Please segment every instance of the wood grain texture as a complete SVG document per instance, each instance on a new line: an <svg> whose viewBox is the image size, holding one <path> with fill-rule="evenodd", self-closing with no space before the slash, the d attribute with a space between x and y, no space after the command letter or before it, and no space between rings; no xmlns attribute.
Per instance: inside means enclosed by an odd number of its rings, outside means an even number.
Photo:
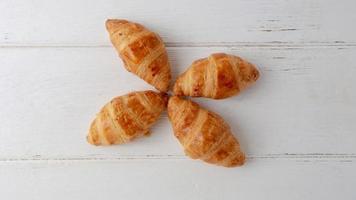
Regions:
<svg viewBox="0 0 356 200"><path fill-rule="evenodd" d="M337 1L333 0L300 0L296 1L288 0L252 0L248 1L240 0L229 0L224 2L213 0L201 0L191 1L187 0L173 1L152 0L149 4L144 0L129 1L125 0L112 0L96 1L78 0L74 1L70 0L57 1L53 0L19 0L15 1L9 0L1 0L0 5L0 16L2 20L0 24L0 45L110 45L108 37L105 32L104 23L107 18L125 18L139 22L161 35L163 39L169 46L180 45L223 45L227 43L243 44L267 42L308 43L324 43L328 44L341 43L356 43L354 24L356 17L354 10L356 2L352 0Z"/></svg>
<svg viewBox="0 0 356 200"><path fill-rule="evenodd" d="M249 162L244 166L238 169L226 169L187 160L155 161L134 160L132 161L102 162L44 162L16 163L12 162L0 163L0 186L2 190L2 196L11 199L26 199L30 200L45 199L111 199L118 196L127 200L140 199L170 199L174 200L187 199L203 199L207 200L226 199L264 199L268 200L283 199L297 200L302 199L310 200L315 199L333 199L354 200L356 196L354 189L356 182L355 163L320 163L273 161L258 160Z"/></svg>
<svg viewBox="0 0 356 200"><path fill-rule="evenodd" d="M0 104L3 105L0 113L1 125L0 158L4 160L13 159L28 159L36 156L50 159L95 158L116 158L161 156L167 158L183 155L182 150L175 138L165 113L152 130L152 135L146 138L142 138L130 144L121 146L96 148L86 143L85 137L92 119L103 104L115 96L124 94L133 90L144 90L153 88L125 70L113 49L109 48L6 48L0 49L0 72ZM173 80L195 59L220 51L239 55L257 65L261 72L261 79L253 86L239 96L224 100L194 99L203 106L220 114L231 126L233 131L239 139L243 149L248 155L257 158L283 156L287 153L299 156L319 154L337 156L342 160L343 155L353 156L356 152L355 146L356 114L356 83L354 77L356 70L356 64L353 58L356 52L356 48L352 47L340 49L336 47L308 47L298 48L280 47L208 48L199 47L195 48L167 48L173 67Z"/></svg>
<svg viewBox="0 0 356 200"><path fill-rule="evenodd" d="M7 199L110 199L117 197L124 199L322 199L356 200L355 184L356 144L356 60L355 1L351 0L229 0L223 1L209 0L181 1L146 0L75 0L1 0L0 6L0 184L2 198ZM201 105L220 114L231 126L247 156L246 165L238 169L223 169L187 158L174 137L165 113L152 130L152 135L122 146L96 148L86 143L85 139L90 122L102 105L113 97L136 90L154 89L138 78L126 72L110 43L104 25L106 18L126 18L143 24L163 37L171 60L174 80L192 61L215 52L224 52L239 55L260 67L261 79L252 87L237 97L217 102L205 99L194 99Z"/></svg>

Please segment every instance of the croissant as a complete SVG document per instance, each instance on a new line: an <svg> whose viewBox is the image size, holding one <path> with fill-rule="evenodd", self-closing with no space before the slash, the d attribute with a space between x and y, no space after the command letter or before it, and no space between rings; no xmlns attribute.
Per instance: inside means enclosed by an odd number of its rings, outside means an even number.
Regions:
<svg viewBox="0 0 356 200"><path fill-rule="evenodd" d="M140 24L125 20L110 19L106 21L106 27L109 33L111 41L124 63L125 68L130 72L135 74L162 92L168 91L171 78L170 66L166 50L163 42L159 35L150 31Z"/></svg>
<svg viewBox="0 0 356 200"><path fill-rule="evenodd" d="M259 78L259 72L254 65L236 56L223 53L217 53L209 56L209 57L197 60L190 66L188 70L178 77L174 85L173 91L175 95L181 96L206 97L216 99L221 99L236 95L253 83Z"/></svg>
<svg viewBox="0 0 356 200"><path fill-rule="evenodd" d="M245 160L245 154L240 150L240 146L238 140L233 135L228 124L218 115L212 112L202 108L196 103L189 100L184 100L176 96L172 96L168 102L168 115L174 131L174 134L184 148L187 155L194 159L200 159L206 162L227 167L241 166Z"/></svg>
<svg viewBox="0 0 356 200"><path fill-rule="evenodd" d="M162 93L156 93L152 91L143 91L141 92L133 92L113 99L103 107L95 119L91 124L87 140L90 143L96 145L103 145L120 144L125 143L141 135L147 134L150 128L159 117L161 113L165 108L167 103L167 96Z"/></svg>

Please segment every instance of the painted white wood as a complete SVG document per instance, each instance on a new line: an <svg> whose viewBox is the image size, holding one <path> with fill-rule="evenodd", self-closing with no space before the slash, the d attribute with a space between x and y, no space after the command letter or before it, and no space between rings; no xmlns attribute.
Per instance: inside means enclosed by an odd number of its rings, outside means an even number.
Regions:
<svg viewBox="0 0 356 200"><path fill-rule="evenodd" d="M120 162L48 162L16 162L0 163L0 184L2 197L8 199L26 199L30 200L47 199L74 199L86 199L90 200L99 199L123 199L127 200L140 199L170 199L174 200L189 199L207 200L226 199L264 199L268 200L283 199L298 200L302 199L309 200L320 199L331 200L335 199L352 200L356 198L355 188L356 180L355 163L325 163L321 162L313 163L309 162L269 161L255 160L240 168L226 169L187 160L155 161L133 161Z"/></svg>
<svg viewBox="0 0 356 200"><path fill-rule="evenodd" d="M3 199L181 199L334 199L355 200L356 173L355 169L356 157L356 63L355 59L356 51L356 0L314 0L193 0L166 1L160 0L106 0L102 1L70 0L0 0L0 192ZM106 18L125 18L139 22L161 35L167 44L174 77L185 70L192 61L215 52L225 52L240 55L259 66L262 74L261 79L252 87L237 97L219 101L203 99L194 99L200 104L222 115L231 126L248 157L246 165L240 168L228 169L214 166L187 158L173 135L165 112L152 130L152 135L126 145L107 147L95 147L86 143L85 138L89 124L101 107L113 97L135 90L153 89L149 85L125 70L110 43L104 25Z"/></svg>
<svg viewBox="0 0 356 200"><path fill-rule="evenodd" d="M148 2L144 0L107 0L101 1L89 0L63 0L59 1L53 0L1 0L0 5L0 45L110 45L104 26L104 21L108 18L125 18L140 22L155 31L159 32L168 45L223 45L227 43L240 44L270 43L274 41L292 43L318 43L337 44L346 42L354 45L356 41L355 30L356 12L355 14L356 1L352 0L339 1L335 0L247 0L229 0L225 1L207 0L188 0L172 1L152 0Z"/></svg>
<svg viewBox="0 0 356 200"><path fill-rule="evenodd" d="M19 159L85 159L108 158L154 158L162 156L166 158L184 156L181 147L173 136L170 124L165 113L162 118L153 128L151 136L140 139L130 144L110 147L95 147L87 144L85 138L90 122L102 106L113 97L135 90L153 89L149 85L124 69L114 50L110 47L99 48L0 48L0 90L1 120L0 160ZM354 156L356 152L356 125L354 121L356 117L356 63L354 57L356 48L318 47L301 47L297 48L281 47L205 48L190 48L168 48L173 70L173 77L184 71L193 60L221 51L240 55L259 66L261 71L261 79L252 87L239 96L224 100L194 99L199 103L224 117L240 140L243 148L249 156L258 158L266 156L283 156L287 153L299 156L325 154L340 156Z"/></svg>

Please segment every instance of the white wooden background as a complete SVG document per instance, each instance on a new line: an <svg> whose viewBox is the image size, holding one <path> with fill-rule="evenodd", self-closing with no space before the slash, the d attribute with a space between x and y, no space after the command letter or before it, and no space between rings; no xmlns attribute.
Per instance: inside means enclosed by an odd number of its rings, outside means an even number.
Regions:
<svg viewBox="0 0 356 200"><path fill-rule="evenodd" d="M227 1L207 0L152 1L116 0L94 1L80 0L0 0L0 193L2 199L228 199L335 199L356 200L356 0L232 0ZM246 165L240 168L227 169L188 159L173 136L166 112L153 128L151 137L143 138L127 145L108 147L95 147L87 144L85 138L89 124L102 105L113 97L134 90L152 89L149 85L125 71L109 41L104 25L106 18L125 18L139 22L160 33L167 45L174 77L183 71L194 60L215 52L225 52L240 55L259 66L262 75L257 84L237 97L220 101L196 99L201 104L223 116L232 127L248 157Z"/></svg>

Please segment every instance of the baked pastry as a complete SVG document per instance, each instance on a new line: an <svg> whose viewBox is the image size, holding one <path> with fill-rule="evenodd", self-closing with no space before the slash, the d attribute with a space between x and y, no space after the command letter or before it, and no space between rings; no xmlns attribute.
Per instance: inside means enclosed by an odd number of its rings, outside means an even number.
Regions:
<svg viewBox="0 0 356 200"><path fill-rule="evenodd" d="M150 31L140 24L125 20L113 19L106 20L106 27L113 45L122 59L127 70L135 74L162 92L168 91L171 77L170 65L164 43L158 34Z"/></svg>
<svg viewBox="0 0 356 200"><path fill-rule="evenodd" d="M181 96L204 97L216 99L223 99L238 94L253 83L259 78L259 72L254 65L236 56L223 53L215 53L206 58L197 60L191 64L187 71L186 71L178 77L174 85L173 91L175 95Z"/></svg>
<svg viewBox="0 0 356 200"><path fill-rule="evenodd" d="M218 115L201 107L196 103L189 100L185 100L176 96L174 96L169 99L167 108L170 121L174 130L174 134L183 147L186 154L193 159L199 159L209 163L229 167L239 166L244 164L245 156L240 147L238 140L233 135L228 124Z"/></svg>
<svg viewBox="0 0 356 200"><path fill-rule="evenodd" d="M122 96L117 97L113 99L103 107L90 126L89 134L87 137L88 142L95 145L103 145L120 144L128 142L137 137L148 133L149 129L157 120L162 112L166 108L167 98L166 94L153 92L154 91L143 91L141 92L132 92Z"/></svg>

